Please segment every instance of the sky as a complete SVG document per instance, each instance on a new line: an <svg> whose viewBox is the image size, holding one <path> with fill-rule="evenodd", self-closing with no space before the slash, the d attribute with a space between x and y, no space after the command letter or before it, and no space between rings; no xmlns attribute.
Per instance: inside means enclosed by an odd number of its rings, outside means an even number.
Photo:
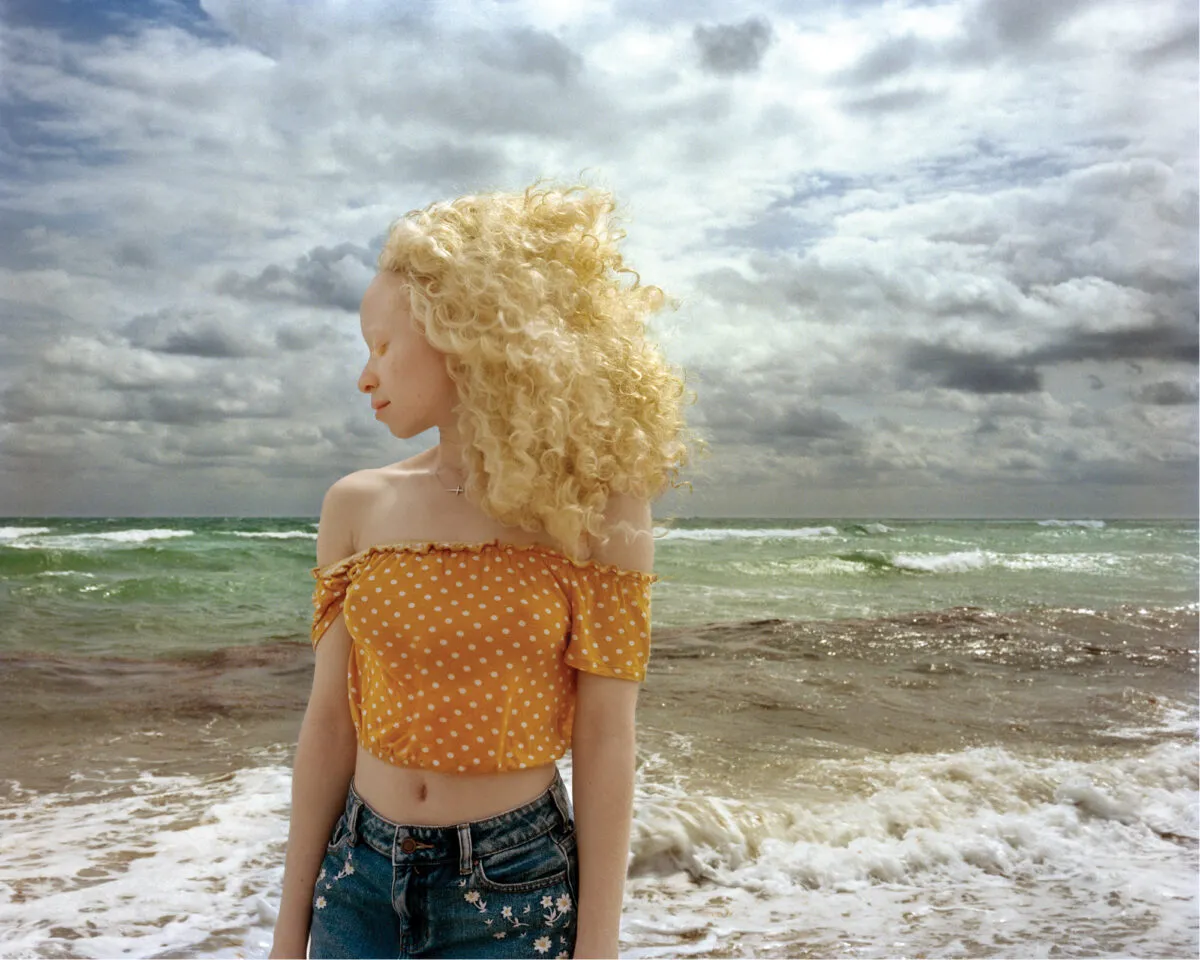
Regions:
<svg viewBox="0 0 1200 960"><path fill-rule="evenodd" d="M1194 0L855 0L747 2L247 0L6 0L0 17L0 516L317 515L325 489L344 473L399 461L437 443L436 431L401 442L377 422L355 383L366 357L356 310L389 223L408 210L467 192L520 189L542 175L613 189L624 208L629 263L679 300L649 330L698 398L686 415L711 448L655 506L655 517L1195 517L1197 512L1198 208L1198 27Z"/></svg>

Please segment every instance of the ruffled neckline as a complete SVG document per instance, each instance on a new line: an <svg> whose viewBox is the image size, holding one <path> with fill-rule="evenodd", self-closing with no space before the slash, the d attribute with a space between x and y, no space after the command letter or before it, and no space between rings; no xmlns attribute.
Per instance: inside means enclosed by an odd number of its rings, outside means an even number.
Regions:
<svg viewBox="0 0 1200 960"><path fill-rule="evenodd" d="M498 537L482 542L404 541L372 545L326 567L315 566L310 570L315 579L324 579L356 566L374 555L387 554L411 554L418 555L434 552L461 553L480 553L488 549L502 550L506 552L530 552L544 554L569 563L580 569L594 569L600 572L636 577L652 583L660 579L658 575L639 570L634 570L594 560L575 560L558 549L542 544L531 544L521 545L502 542Z"/></svg>

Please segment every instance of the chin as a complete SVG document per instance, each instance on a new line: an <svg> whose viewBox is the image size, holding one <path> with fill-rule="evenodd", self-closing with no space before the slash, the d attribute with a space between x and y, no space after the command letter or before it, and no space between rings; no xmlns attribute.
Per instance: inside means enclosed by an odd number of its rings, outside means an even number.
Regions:
<svg viewBox="0 0 1200 960"><path fill-rule="evenodd" d="M398 439L407 440L417 436L425 431L423 429L419 430L409 428L399 427L389 424L386 425L391 434Z"/></svg>

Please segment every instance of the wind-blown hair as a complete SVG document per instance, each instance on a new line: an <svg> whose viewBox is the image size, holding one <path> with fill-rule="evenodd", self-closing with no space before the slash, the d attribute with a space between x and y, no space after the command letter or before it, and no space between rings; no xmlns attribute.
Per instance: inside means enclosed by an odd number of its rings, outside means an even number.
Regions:
<svg viewBox="0 0 1200 960"><path fill-rule="evenodd" d="M683 417L685 384L646 335L646 319L668 302L661 288L644 284L625 264L617 245L625 234L615 224L616 203L610 193L586 186L559 187L536 184L523 192L469 195L410 212L392 225L379 259L379 270L396 272L408 281L412 314L431 346L445 354L448 373L458 389L457 424L465 449L467 497L505 525L547 532L573 555L585 529L602 543L608 539L602 512L610 492L653 500L678 482L692 439Z"/></svg>

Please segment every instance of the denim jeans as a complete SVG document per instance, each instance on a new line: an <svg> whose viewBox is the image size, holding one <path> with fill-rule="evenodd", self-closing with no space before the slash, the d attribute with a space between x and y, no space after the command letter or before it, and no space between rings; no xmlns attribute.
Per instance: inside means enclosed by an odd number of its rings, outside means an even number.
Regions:
<svg viewBox="0 0 1200 960"><path fill-rule="evenodd" d="M367 806L350 785L345 810L334 827L314 890L309 957L318 958L478 957L482 958L571 957L575 942L578 869L574 823L566 788L557 772L552 785L540 796L522 807L482 820L449 827L406 826L384 819Z"/></svg>

